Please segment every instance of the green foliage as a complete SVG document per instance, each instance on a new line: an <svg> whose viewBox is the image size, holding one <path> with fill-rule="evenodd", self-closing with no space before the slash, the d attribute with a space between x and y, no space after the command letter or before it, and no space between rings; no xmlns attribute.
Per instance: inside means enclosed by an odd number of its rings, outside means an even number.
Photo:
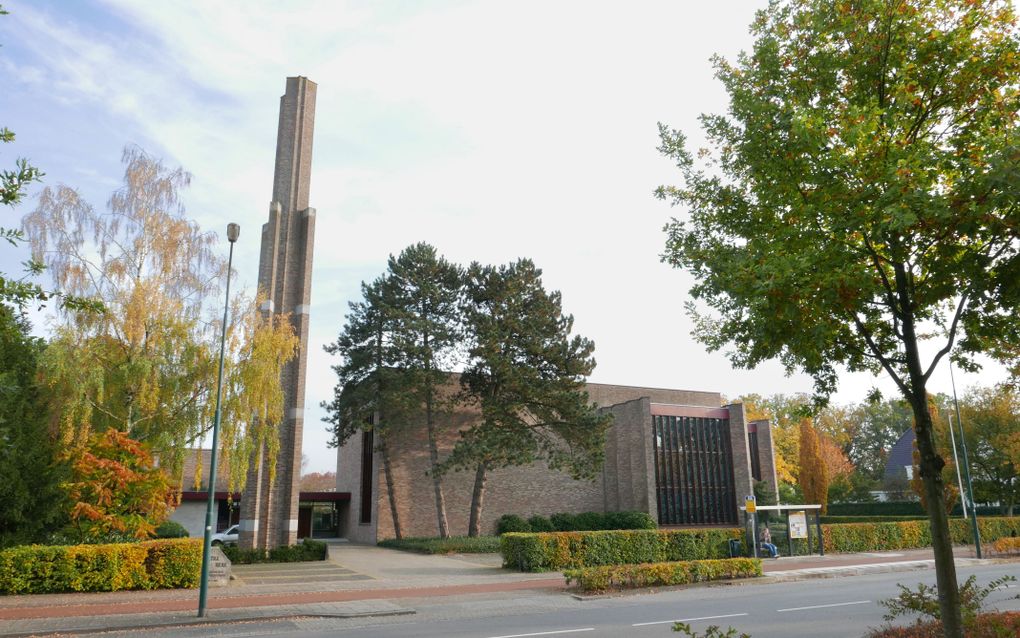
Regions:
<svg viewBox="0 0 1020 638"><path fill-rule="evenodd" d="M925 511L918 501L887 501L885 502L851 503L832 504L829 509L829 515L838 516L913 516L926 517ZM999 513L998 507L978 507L979 516L989 515L993 516ZM959 516L963 512L958 504L954 509L953 514Z"/></svg>
<svg viewBox="0 0 1020 638"><path fill-rule="evenodd" d="M0 550L0 593L9 594L109 591L129 589L168 589L197 587L199 583L202 557L202 545L200 540L161 540L126 544L54 546L22 546Z"/></svg>
<svg viewBox="0 0 1020 638"><path fill-rule="evenodd" d="M500 551L499 537L495 536L453 536L448 538L422 537L416 537L400 539L386 539L378 542L378 546L426 554L477 553L496 553Z"/></svg>
<svg viewBox="0 0 1020 638"><path fill-rule="evenodd" d="M66 518L66 497L60 485L67 477L67 466L56 461L56 448L47 423L43 400L37 380L37 360L44 346L41 340L30 337L28 324L9 307L0 305L0 486L0 547L43 541L49 532L62 526Z"/></svg>
<svg viewBox="0 0 1020 638"><path fill-rule="evenodd" d="M540 515L536 515L529 518L527 522L530 528L529 530L518 530L520 531L543 532L551 532L556 531L555 527L552 523L549 518Z"/></svg>
<svg viewBox="0 0 1020 638"><path fill-rule="evenodd" d="M508 532L530 532L535 531L530 524L530 522L517 515L511 514L503 514L497 522L497 535L501 535Z"/></svg>
<svg viewBox="0 0 1020 638"><path fill-rule="evenodd" d="M155 529L155 537L160 539L177 538L188 538L189 534L182 524L172 520L166 520Z"/></svg>
<svg viewBox="0 0 1020 638"><path fill-rule="evenodd" d="M888 610L882 617L887 621L891 621L901 616L911 616L916 615L933 620L942 620L937 587L919 583L915 591L904 585L898 584L900 594L895 597L878 602ZM983 587L978 586L976 576L972 574L964 584L959 587L961 605L964 625L969 626L973 624L981 610L985 599L1000 587L1007 587L1018 579L1013 576L1007 575L993 580ZM1014 599L1020 598L1018 594Z"/></svg>
<svg viewBox="0 0 1020 638"><path fill-rule="evenodd" d="M751 638L749 634L743 633L738 634L736 629L732 627L727 628L727 630L722 630L718 625L711 625L706 628L705 633L700 635L692 629L689 624L681 622L675 622L672 628L673 632L683 633L689 638Z"/></svg>
<svg viewBox="0 0 1020 638"><path fill-rule="evenodd" d="M729 557L728 544L730 539L742 539L741 529L700 529L696 530L620 530L577 532L531 533L510 533L500 536L500 549L505 567L531 572L581 568L590 566L653 563L724 558Z"/></svg>
<svg viewBox="0 0 1020 638"><path fill-rule="evenodd" d="M684 134L661 125L661 151L676 163L682 184L658 189L658 195L683 209L669 225L664 260L692 274L690 309L696 321L695 336L712 350L726 349L734 365L749 368L773 359L812 375L819 404L835 390L841 369L886 374L912 408L934 533L932 539L948 635L960 635L952 555L944 513L942 466L927 406L929 378L949 352L961 366L974 371L979 353L1015 362L1020 335L1020 228L1017 205L1020 187L1016 140L1020 131L1020 36L1012 2L949 0L861 1L793 0L770 3L753 22L754 49L733 62L715 57L716 75L730 96L725 114L701 116L707 147L693 153Z"/></svg>
<svg viewBox="0 0 1020 638"><path fill-rule="evenodd" d="M729 579L758 577L762 575L761 560L752 558L733 558L729 559L683 561L630 565L607 565L565 570L564 574L568 584L575 584L579 590L586 592L678 585Z"/></svg>
<svg viewBox="0 0 1020 638"><path fill-rule="evenodd" d="M525 521L521 517L510 514L502 516L497 523L497 533L502 534L506 532L553 532L644 529L655 530L658 526L652 517L645 512L631 511L616 512L557 513L548 518L536 515Z"/></svg>
<svg viewBox="0 0 1020 638"><path fill-rule="evenodd" d="M220 547L232 564L279 563L296 562L321 561L326 559L328 548L327 543L307 538L295 545L278 547L269 550L253 549L242 549L235 545L224 545Z"/></svg>
<svg viewBox="0 0 1020 638"><path fill-rule="evenodd" d="M931 547L930 523L926 520L894 522L826 524L822 525L825 552L848 553L883 551ZM982 541L991 543L998 539L1020 533L1020 518L979 518L978 523ZM959 544L971 544L973 540L971 525L967 519L951 519L949 523L950 541Z"/></svg>
<svg viewBox="0 0 1020 638"><path fill-rule="evenodd" d="M860 523L880 523L927 520L927 517L922 515L876 516L837 516L827 515L821 517L821 524Z"/></svg>

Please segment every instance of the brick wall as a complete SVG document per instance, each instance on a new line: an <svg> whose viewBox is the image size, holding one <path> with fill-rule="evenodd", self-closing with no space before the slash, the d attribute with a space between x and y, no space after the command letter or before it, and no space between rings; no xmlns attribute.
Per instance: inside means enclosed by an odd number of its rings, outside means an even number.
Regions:
<svg viewBox="0 0 1020 638"><path fill-rule="evenodd" d="M778 503L777 475L774 460L774 449L770 422L767 420L757 420L752 422L756 428L759 460L761 471L762 480L769 484L771 490L774 494Z"/></svg>

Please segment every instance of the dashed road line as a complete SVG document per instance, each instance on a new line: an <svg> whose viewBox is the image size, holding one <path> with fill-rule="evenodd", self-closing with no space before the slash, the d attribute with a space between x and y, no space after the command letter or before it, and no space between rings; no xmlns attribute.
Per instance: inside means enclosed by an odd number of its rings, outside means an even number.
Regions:
<svg viewBox="0 0 1020 638"><path fill-rule="evenodd" d="M862 601L855 601L838 603L790 608L775 610L779 613L786 612L817 609L836 607L866 604L873 602L869 600L864 600Z"/></svg>
<svg viewBox="0 0 1020 638"><path fill-rule="evenodd" d="M689 622L727 618L745 616L750 615L747 613L737 613L733 614L719 615L713 616L699 617L679 619L660 621L638 623L632 624L633 627L644 626L682 622Z"/></svg>
<svg viewBox="0 0 1020 638"><path fill-rule="evenodd" d="M491 638L524 638L537 636L541 636L573 633L593 631L596 629L592 627L590 628L584 628L560 630L556 630L543 632L527 633L510 635L496 636Z"/></svg>

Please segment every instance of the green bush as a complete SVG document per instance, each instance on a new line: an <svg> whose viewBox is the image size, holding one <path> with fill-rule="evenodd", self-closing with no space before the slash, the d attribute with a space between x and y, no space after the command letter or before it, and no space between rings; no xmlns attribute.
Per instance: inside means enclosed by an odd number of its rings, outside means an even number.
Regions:
<svg viewBox="0 0 1020 638"><path fill-rule="evenodd" d="M564 532L565 531L573 531L577 530L577 524L576 515L569 513L556 513L550 516L550 521L556 531Z"/></svg>
<svg viewBox="0 0 1020 638"><path fill-rule="evenodd" d="M741 529L701 529L697 530L618 530L542 533L509 533L499 537L504 566L524 571L542 571L583 568L592 566L649 563L728 558L728 540L743 538Z"/></svg>
<svg viewBox="0 0 1020 638"><path fill-rule="evenodd" d="M919 501L889 501L885 502L853 503L833 503L828 505L827 513L832 516L919 516L926 517L927 513ZM978 506L978 516L997 515L1001 513L999 509L995 507ZM954 515L962 515L961 507L958 502L954 507L952 513Z"/></svg>
<svg viewBox="0 0 1020 638"><path fill-rule="evenodd" d="M524 533L533 531L528 522L521 517L513 514L505 514L497 521L497 535L510 532L522 532Z"/></svg>
<svg viewBox="0 0 1020 638"><path fill-rule="evenodd" d="M928 520L918 520L883 523L822 524L825 551L834 553L884 551L930 547L932 543ZM1001 538L1020 533L1020 517L978 518L978 523L982 541L990 543ZM952 542L958 544L972 544L973 538L970 520L950 519L949 524Z"/></svg>
<svg viewBox="0 0 1020 638"><path fill-rule="evenodd" d="M242 549L235 545L223 545L219 547L233 564L279 563L288 562L304 562L325 560L327 553L327 543L306 538L296 545L280 547L268 550L256 549Z"/></svg>
<svg viewBox="0 0 1020 638"><path fill-rule="evenodd" d="M639 588L659 586L680 585L726 579L757 577L762 575L761 559L743 558L685 561L630 565L612 565L589 567L563 571L568 584L575 583L582 592L605 591L612 589Z"/></svg>
<svg viewBox="0 0 1020 638"><path fill-rule="evenodd" d="M495 553L500 551L500 537L494 536L481 536L477 537L452 537L445 539L430 537L416 537L400 539L386 539L378 542L378 546L420 553L431 554L470 553Z"/></svg>
<svg viewBox="0 0 1020 638"><path fill-rule="evenodd" d="M167 520L158 527L155 532L155 537L159 539L178 538L189 538L189 533L180 523L171 520Z"/></svg>
<svg viewBox="0 0 1020 638"><path fill-rule="evenodd" d="M927 516L911 515L871 516L836 516L826 515L821 517L821 524L862 523L870 523L899 522L904 521L927 520Z"/></svg>
<svg viewBox="0 0 1020 638"><path fill-rule="evenodd" d="M114 591L128 589L152 589L191 588L199 585L202 555L202 544L199 540L176 539L124 544L53 546L21 546L0 551L0 594Z"/></svg>
<svg viewBox="0 0 1020 638"><path fill-rule="evenodd" d="M551 532L556 531L551 521L547 517L536 515L528 519L528 523L531 532Z"/></svg>

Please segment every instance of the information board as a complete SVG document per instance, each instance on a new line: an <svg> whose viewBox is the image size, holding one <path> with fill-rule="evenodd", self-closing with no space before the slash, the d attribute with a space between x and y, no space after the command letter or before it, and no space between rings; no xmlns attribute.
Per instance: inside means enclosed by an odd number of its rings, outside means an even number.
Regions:
<svg viewBox="0 0 1020 638"><path fill-rule="evenodd" d="M805 511L792 511L789 515L789 534L790 538L807 538L807 519Z"/></svg>

